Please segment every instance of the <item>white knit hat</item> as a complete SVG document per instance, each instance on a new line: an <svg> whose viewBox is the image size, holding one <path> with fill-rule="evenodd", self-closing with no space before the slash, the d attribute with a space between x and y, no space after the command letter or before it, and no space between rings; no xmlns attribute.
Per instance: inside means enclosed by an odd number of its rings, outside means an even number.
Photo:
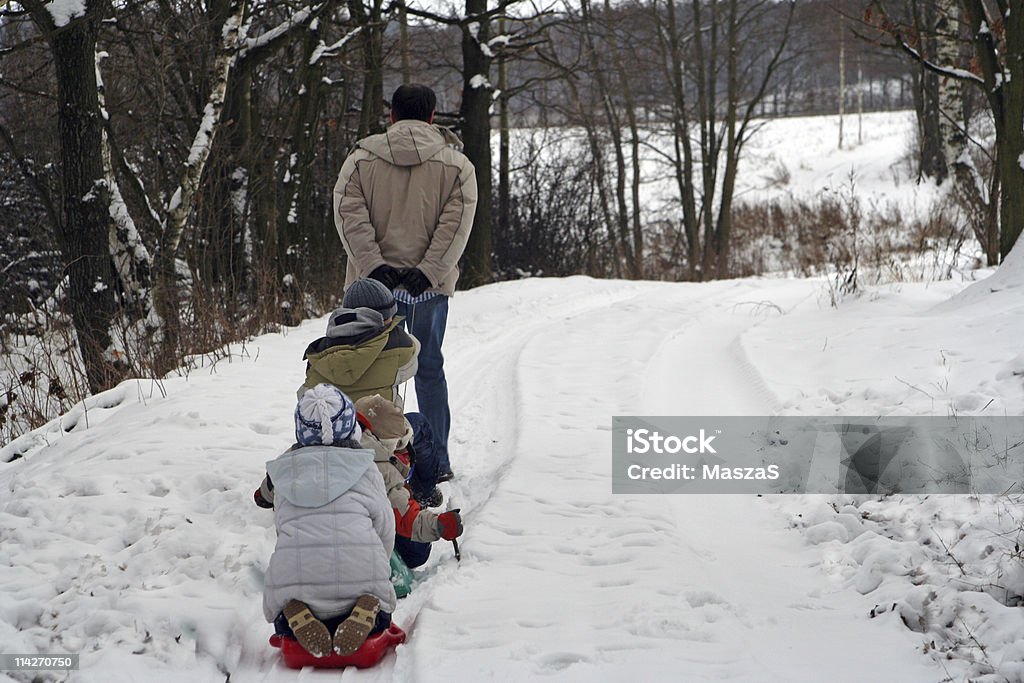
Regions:
<svg viewBox="0 0 1024 683"><path fill-rule="evenodd" d="M300 397L295 411L296 441L303 446L320 445L337 445L348 439L359 441L362 435L356 417L356 410L350 399L336 387L323 382L308 390Z"/></svg>

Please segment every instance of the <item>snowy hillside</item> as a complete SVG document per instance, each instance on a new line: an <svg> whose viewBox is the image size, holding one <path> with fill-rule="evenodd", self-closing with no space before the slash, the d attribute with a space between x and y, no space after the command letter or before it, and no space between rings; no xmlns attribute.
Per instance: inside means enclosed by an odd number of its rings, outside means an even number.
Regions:
<svg viewBox="0 0 1024 683"><path fill-rule="evenodd" d="M969 282L914 284L876 290L832 310L824 281L754 279L696 284L540 279L498 284L459 294L452 302L446 350L454 419L452 458L458 477L442 488L467 519L460 564L448 545L438 544L414 591L394 615L411 638L375 670L343 672L343 681L741 681L753 683L1024 681L1024 611L995 599L994 584L1007 596L1024 594L1024 563L1011 555L1023 509L1004 498L802 497L611 495L610 427L612 415L885 414L1024 413L1024 360L1018 341L1024 333L1024 299L1009 265L996 289L982 281L951 301ZM302 349L325 325L319 320L236 347L233 357L160 384L128 382L1 451L0 483L0 652L81 652L81 668L71 681L254 681L337 680L338 672L290 672L279 663L260 610L261 577L275 540L270 513L251 504L266 462L291 443L294 388L302 381ZM32 674L8 672L0 680L32 680Z"/></svg>

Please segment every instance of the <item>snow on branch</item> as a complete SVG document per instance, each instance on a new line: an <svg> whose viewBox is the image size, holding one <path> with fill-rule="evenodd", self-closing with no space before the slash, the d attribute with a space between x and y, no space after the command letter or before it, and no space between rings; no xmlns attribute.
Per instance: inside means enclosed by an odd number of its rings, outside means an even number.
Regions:
<svg viewBox="0 0 1024 683"><path fill-rule="evenodd" d="M165 258L173 258L192 209L193 199L198 188L200 179L212 146L226 93L229 74L240 53L237 47L243 38L242 21L245 5L244 0L240 0L234 4L234 13L227 19L222 36L222 43L214 64L213 72L214 82L204 110L203 118L191 144L189 154L182 170L182 177L167 206L165 239L161 249Z"/></svg>
<svg viewBox="0 0 1024 683"><path fill-rule="evenodd" d="M85 16L86 12L86 5L85 0L52 0L44 6L53 19L55 27L59 28L67 25L73 19Z"/></svg>
<svg viewBox="0 0 1024 683"><path fill-rule="evenodd" d="M345 46L349 41L361 32L363 26L358 26L340 39L328 47L321 41L314 50L308 62L310 66L314 65L322 58L336 56L338 50Z"/></svg>
<svg viewBox="0 0 1024 683"><path fill-rule="evenodd" d="M281 38L296 27L307 22L322 9L323 5L318 5L311 8L304 8L294 14L277 26L254 38L245 38L239 56L244 58L249 53L266 47Z"/></svg>
<svg viewBox="0 0 1024 683"><path fill-rule="evenodd" d="M908 44L903 39L898 39L899 47L918 61L930 71L942 75L960 80L970 81L979 84L984 85L984 80L975 74L966 70L953 67L946 67L938 65L925 58L916 50Z"/></svg>

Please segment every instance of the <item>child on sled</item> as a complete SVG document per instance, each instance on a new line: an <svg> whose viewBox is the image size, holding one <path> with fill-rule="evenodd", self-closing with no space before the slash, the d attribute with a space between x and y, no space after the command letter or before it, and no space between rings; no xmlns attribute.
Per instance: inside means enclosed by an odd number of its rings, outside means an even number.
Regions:
<svg viewBox="0 0 1024 683"><path fill-rule="evenodd" d="M437 514L426 508L441 504L440 492L434 487L440 473L436 458L431 457L431 436L425 420L419 413L403 414L395 404L377 394L356 400L357 414L362 431L362 446L374 452L374 460L383 477L389 500L393 508L396 523L395 550L408 567L413 568L424 564L429 556L431 543L440 539L453 540L462 534L463 528L460 511L456 509Z"/></svg>
<svg viewBox="0 0 1024 683"><path fill-rule="evenodd" d="M302 358L307 361L305 382L299 389L299 394L319 383L329 383L339 388L354 401L364 396L378 394L402 407L403 402L397 387L416 375L419 343L400 326L402 318L396 317L397 305L393 294L377 280L361 279L352 283L344 294L343 305L330 314L325 336L309 343Z"/></svg>
<svg viewBox="0 0 1024 683"><path fill-rule="evenodd" d="M265 617L282 635L290 632L307 651L318 657L353 654L370 634L387 629L397 600L390 578L390 556L394 545L395 519L374 454L360 446L361 431L352 401L333 385L320 384L302 394L295 411L296 444L278 458L267 463L267 475L254 497L260 507L274 507L278 539L265 576L263 608Z"/></svg>
<svg viewBox="0 0 1024 683"><path fill-rule="evenodd" d="M329 318L325 336L309 344L304 355L306 362L306 382L300 389L300 394L317 383L324 382L334 385L354 401L377 395L397 407L396 411L400 417L403 404L399 386L416 374L418 342L397 325L403 318L396 317L397 305L393 293L378 281L371 279L361 279L352 283L345 292L342 306L333 312ZM410 483L414 498L425 507L438 507L442 502L442 495L436 484L450 477L450 465L439 460L440 450L433 447L425 417L413 412L409 418L414 424L417 460ZM401 432L385 438L397 440Z"/></svg>

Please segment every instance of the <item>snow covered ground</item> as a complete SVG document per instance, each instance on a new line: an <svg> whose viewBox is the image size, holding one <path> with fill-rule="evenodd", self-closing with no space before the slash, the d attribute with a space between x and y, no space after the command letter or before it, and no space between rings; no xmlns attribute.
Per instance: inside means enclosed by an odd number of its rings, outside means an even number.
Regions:
<svg viewBox="0 0 1024 683"><path fill-rule="evenodd" d="M261 580L274 540L271 513L254 507L250 497L269 459L291 443L293 391L303 378L302 349L323 329L323 319L252 341L215 365L159 384L127 382L64 418L0 450L0 479L0 653L81 652L81 668L71 681L441 681L740 681L754 683L1024 681L1024 608L1002 604L1024 590L1024 561L1012 551L1024 511L1009 498L621 495L611 494L611 419L612 415L873 414L946 414L947 410L1023 415L1024 264L1009 264L983 283L904 284L870 292L833 310L823 280L751 279L698 284L542 279L497 284L460 294L453 300L446 349L454 419L452 457L458 477L442 488L467 519L460 564L442 543L394 616L411 638L375 670L289 672L279 662L260 611ZM10 672L0 680L32 680L32 675Z"/></svg>
<svg viewBox="0 0 1024 683"><path fill-rule="evenodd" d="M438 544L413 593L394 615L411 638L375 670L335 672L286 670L270 646L260 607L263 570L275 542L271 514L251 504L266 463L292 442L294 390L303 378L302 350L323 331L323 319L237 346L230 356L164 382L126 382L0 449L0 653L82 652L79 672L44 674L42 679L99 682L356 680L367 681L739 681L748 683L931 682L1024 683L1024 493L995 496L628 496L611 494L611 418L615 415L1024 415L1024 250L995 273L968 274L956 281L878 286L831 309L827 281L760 278L700 284L541 279L498 284L459 294L452 303L446 352L454 418L452 453L458 478L442 487L467 520L460 564L448 544ZM740 197L759 198L853 192L866 204L894 202L916 216L935 200L935 187L913 185L900 170L913 116L893 113L866 115L863 144L838 150L835 117L771 121L751 142ZM31 673L0 672L0 682L36 680ZM658 201L659 180L645 184L645 201Z"/></svg>
<svg viewBox="0 0 1024 683"><path fill-rule="evenodd" d="M754 133L744 146L737 179L736 202L752 202L789 199L807 200L827 194L843 197L856 196L865 208L895 205L907 216L926 213L939 194L934 183L918 183L909 159L913 157L912 141L917 133L915 116L912 111L869 112L861 118L861 135L858 143L856 115L846 115L844 122L844 146L838 147L839 116L805 116L754 121ZM647 220L664 204L678 206L678 189L664 152L673 148L671 134L662 128L650 127L642 130L641 167L641 201ZM512 131L512 151L524 155L517 164L527 165L534 162L534 155L547 156L568 155L587 146L585 130L569 128L521 129ZM498 136L495 132L492 142L495 157L498 152Z"/></svg>

